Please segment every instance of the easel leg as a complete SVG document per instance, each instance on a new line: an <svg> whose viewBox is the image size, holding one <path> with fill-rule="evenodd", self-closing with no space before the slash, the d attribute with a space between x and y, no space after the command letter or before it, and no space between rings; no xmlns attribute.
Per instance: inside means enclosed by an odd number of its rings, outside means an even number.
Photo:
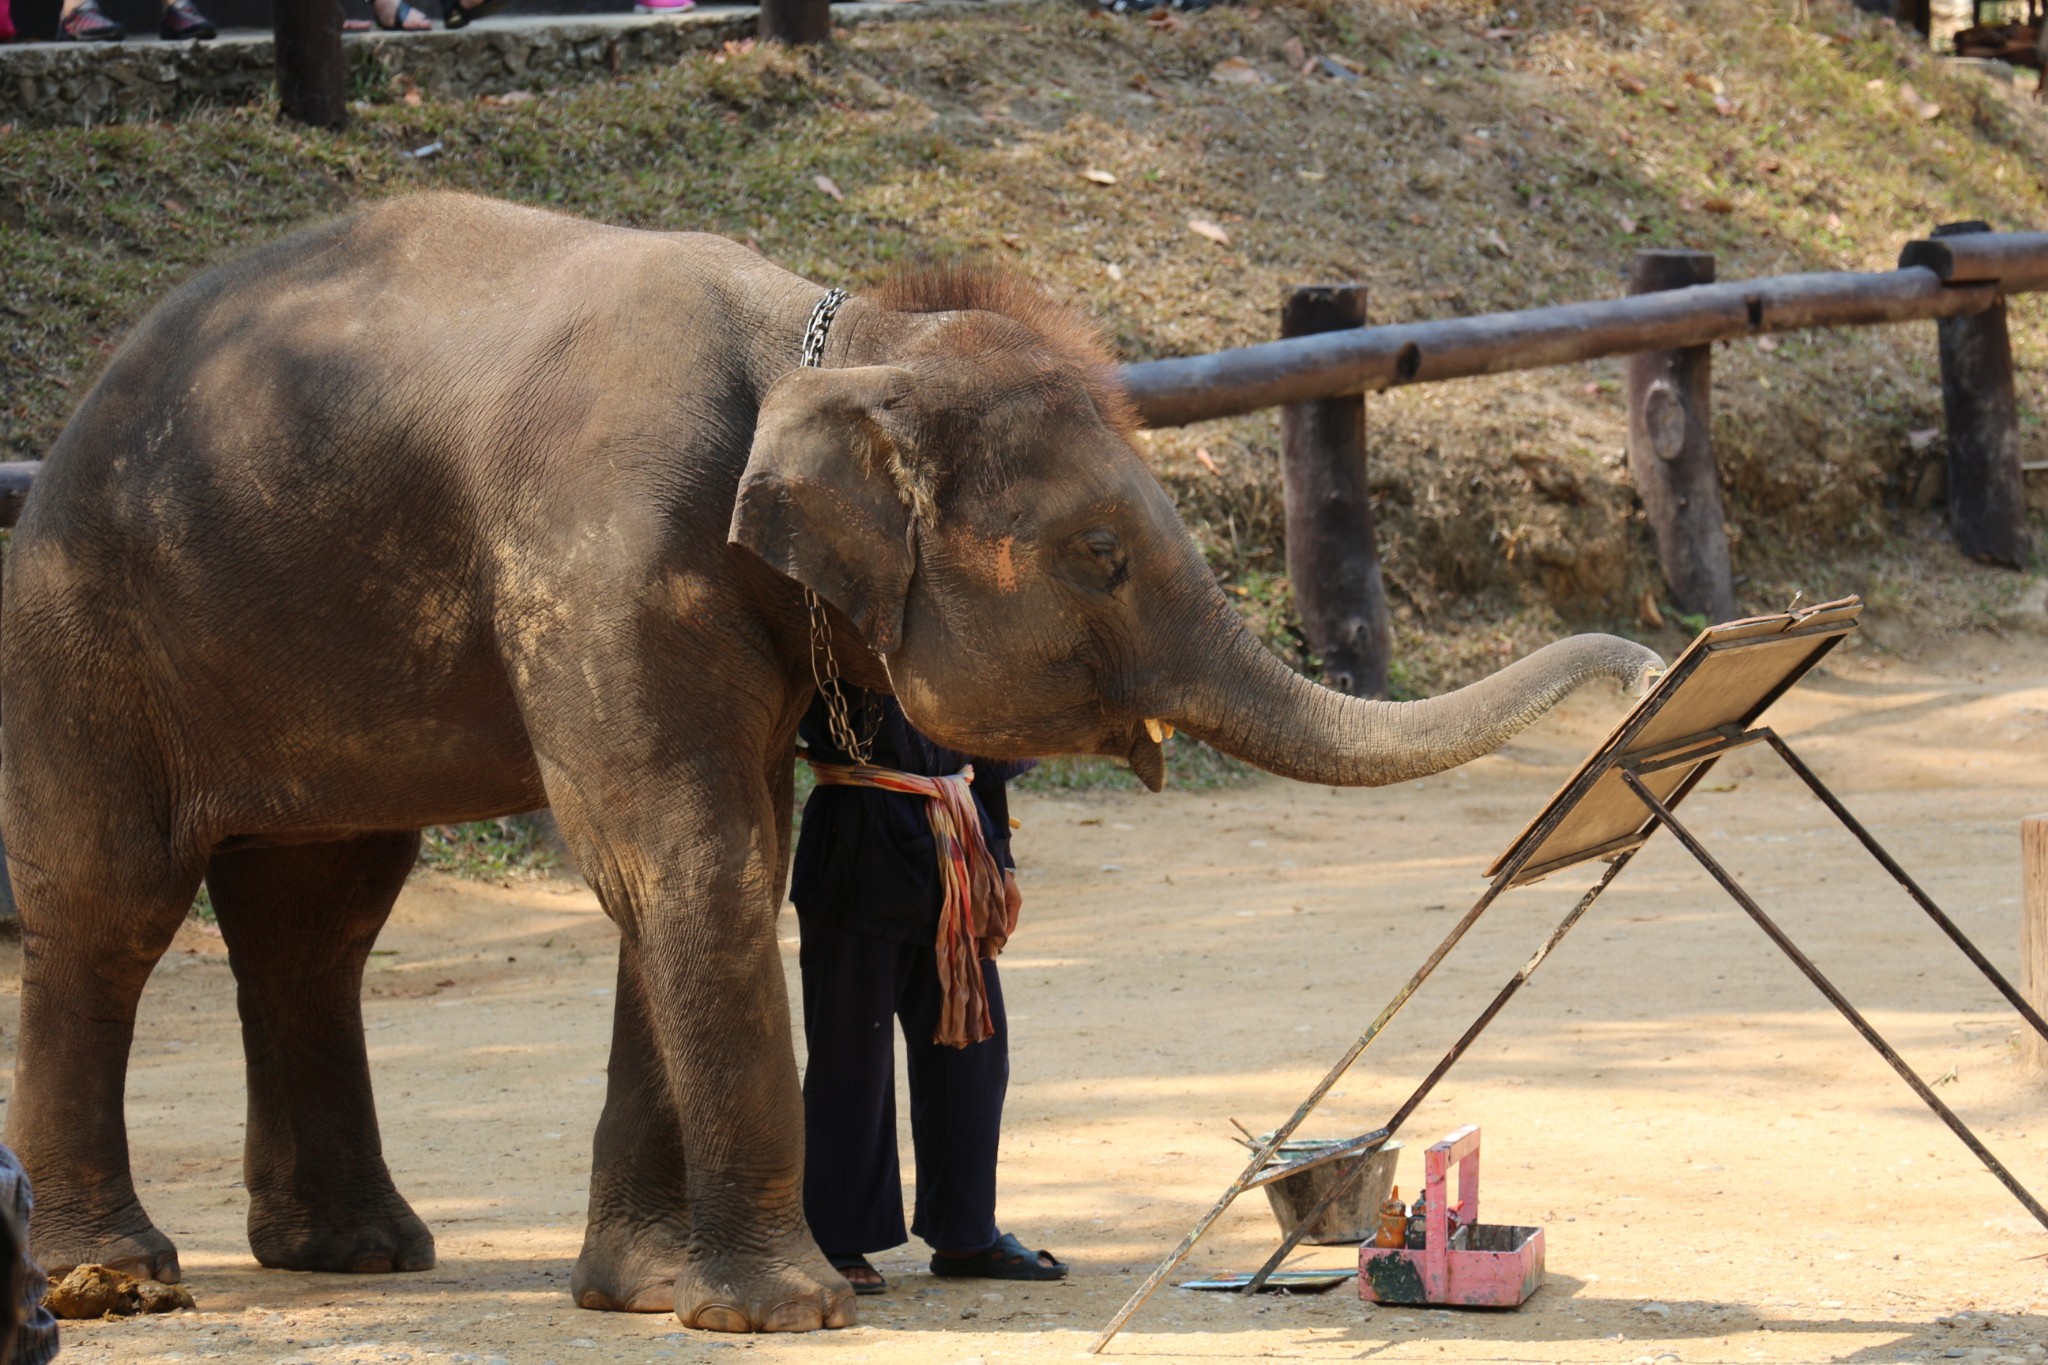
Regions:
<svg viewBox="0 0 2048 1365"><path fill-rule="evenodd" d="M1630 789L1661 821L1706 870L1928 1106L2044 1227L2048 1227L2048 1212L2003 1165L1804 954L1633 771L1623 770L1621 776Z"/></svg>
<svg viewBox="0 0 2048 1365"><path fill-rule="evenodd" d="M2048 1023L1905 871L1775 733L1768 734L1767 741L1787 765L1901 886L2042 1038L2048 1041Z"/></svg>
<svg viewBox="0 0 2048 1365"><path fill-rule="evenodd" d="M1504 987L1380 1130L1389 1136L1398 1131L1442 1079L1634 856L1633 848L1616 857L1600 880L1579 900L1526 963ZM1367 1166L1362 1160L1338 1178L1311 1212L1303 1217L1241 1291L1248 1295L1258 1292L1307 1233L1352 1188Z"/></svg>

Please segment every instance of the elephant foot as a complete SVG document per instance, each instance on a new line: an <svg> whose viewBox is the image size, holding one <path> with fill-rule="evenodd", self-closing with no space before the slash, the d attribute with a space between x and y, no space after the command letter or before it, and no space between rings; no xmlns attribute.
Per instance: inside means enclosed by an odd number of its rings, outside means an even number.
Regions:
<svg viewBox="0 0 2048 1365"><path fill-rule="evenodd" d="M811 1248L799 1262L699 1256L684 1264L674 1287L675 1314L685 1327L718 1332L797 1332L854 1326L858 1320L852 1288Z"/></svg>
<svg viewBox="0 0 2048 1365"><path fill-rule="evenodd" d="M175 1245L142 1215L143 1229L125 1234L68 1236L60 1226L46 1229L44 1211L39 1208L31 1220L32 1256L51 1278L59 1278L78 1265L104 1265L138 1279L153 1280L168 1284L180 1282L182 1274Z"/></svg>
<svg viewBox="0 0 2048 1365"><path fill-rule="evenodd" d="M656 1313L674 1310L676 1278L687 1256L688 1231L665 1222L633 1226L593 1221L587 1228L585 1241L571 1277L572 1300L581 1308L599 1311Z"/></svg>
<svg viewBox="0 0 2048 1365"><path fill-rule="evenodd" d="M277 1199L252 1196L249 1224L249 1244L260 1265L275 1269L366 1274L421 1271L433 1268L436 1258L433 1233L394 1192L396 1207L370 1212L315 1209Z"/></svg>

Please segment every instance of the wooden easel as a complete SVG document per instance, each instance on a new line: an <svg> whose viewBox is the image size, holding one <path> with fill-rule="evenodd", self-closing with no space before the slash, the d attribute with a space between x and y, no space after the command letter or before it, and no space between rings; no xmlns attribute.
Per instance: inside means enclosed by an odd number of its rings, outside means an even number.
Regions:
<svg viewBox="0 0 2048 1365"><path fill-rule="evenodd" d="M1767 709L1856 627L1862 601L1852 599L1714 626L1701 633L1487 870L1492 883L1285 1123L1269 1136L1240 1175L1118 1312L1089 1349L1100 1353L1238 1195L1309 1168L1375 1150L1388 1141L1660 826L1665 827L2037 1220L2048 1228L2048 1210L2011 1174L1672 813L1725 754L1760 743L1769 746L2047 1042L2048 1024L1773 730L1756 725ZM1606 860L1607 868L1383 1127L1298 1161L1269 1167L1273 1156L1502 892L1591 860ZM1322 1215L1346 1194L1364 1163L1334 1185L1245 1285L1243 1293L1257 1292Z"/></svg>

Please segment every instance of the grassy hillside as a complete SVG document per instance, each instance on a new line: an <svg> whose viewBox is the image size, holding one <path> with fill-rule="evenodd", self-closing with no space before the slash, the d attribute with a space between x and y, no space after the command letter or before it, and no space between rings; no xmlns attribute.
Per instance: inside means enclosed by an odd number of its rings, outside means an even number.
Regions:
<svg viewBox="0 0 2048 1365"><path fill-rule="evenodd" d="M1802 269L1888 268L1901 242L1952 218L2048 227L2048 116L1998 82L1934 62L1880 22L1832 0L1481 4L1301 0L1152 20L1103 18L1067 4L1003 4L860 28L819 54L731 50L622 82L462 104L372 87L351 131L335 137L280 126L268 109L224 110L176 125L11 133L0 138L0 449L8 459L40 454L127 324L198 266L355 203L428 186L461 187L639 226L723 231L822 281L859 285L907 254L964 251L998 257L1082 300L1131 358L1194 352L1271 337L1285 285L1340 279L1368 282L1376 320L1407 320L1615 295L1630 250L1656 244L1712 249L1724 279ZM1639 624L1658 587L1620 455L1624 425L1619 362L1404 391L1372 400L1373 468L1406 687L1442 687L1567 624ZM1962 563L1944 544L1923 474L1940 453L1907 433L1940 425L1930 326L1725 345L1716 351L1716 427L1746 604L1855 589L1935 627L1986 621L2022 580ZM1245 608L1283 649L1300 655L1285 605L1274 417L1270 414L1153 436L1154 461ZM2024 399L2048 370L2047 305L2023 300L2013 312ZM1190 218L1220 226L1227 244L1190 230ZM2028 413L2029 459L2048 439ZM403 153L439 140L446 150L418 161Z"/></svg>

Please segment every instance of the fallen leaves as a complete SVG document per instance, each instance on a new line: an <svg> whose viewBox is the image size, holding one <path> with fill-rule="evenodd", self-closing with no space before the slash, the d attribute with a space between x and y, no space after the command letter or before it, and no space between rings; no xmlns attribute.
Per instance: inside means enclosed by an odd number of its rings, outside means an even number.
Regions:
<svg viewBox="0 0 2048 1365"><path fill-rule="evenodd" d="M1732 214L1736 206L1730 199L1719 197L1706 199L1700 206L1705 212L1722 215Z"/></svg>
<svg viewBox="0 0 2048 1365"><path fill-rule="evenodd" d="M1220 245L1229 246L1232 240L1228 232L1220 225L1210 220L1199 218L1191 218L1187 220L1188 229L1197 235L1204 237Z"/></svg>
<svg viewBox="0 0 2048 1365"><path fill-rule="evenodd" d="M1194 459L1210 474L1217 477L1222 477L1222 470L1210 452L1206 447L1197 447L1194 452Z"/></svg>
<svg viewBox="0 0 2048 1365"><path fill-rule="evenodd" d="M1118 183L1118 177L1114 174L1105 170L1090 167L1082 170L1080 174L1082 178L1097 185L1110 186Z"/></svg>
<svg viewBox="0 0 2048 1365"><path fill-rule="evenodd" d="M832 178L821 173L814 176L813 183L816 188L837 202L844 202L845 195Z"/></svg>
<svg viewBox="0 0 2048 1365"><path fill-rule="evenodd" d="M1254 86L1270 85L1273 78L1242 57L1230 57L1220 62L1209 72L1209 79L1215 83Z"/></svg>
<svg viewBox="0 0 2048 1365"><path fill-rule="evenodd" d="M1902 83L1899 90L1900 103L1915 117L1923 121L1932 121L1938 118L1942 111L1942 106L1921 96L1911 84Z"/></svg>

